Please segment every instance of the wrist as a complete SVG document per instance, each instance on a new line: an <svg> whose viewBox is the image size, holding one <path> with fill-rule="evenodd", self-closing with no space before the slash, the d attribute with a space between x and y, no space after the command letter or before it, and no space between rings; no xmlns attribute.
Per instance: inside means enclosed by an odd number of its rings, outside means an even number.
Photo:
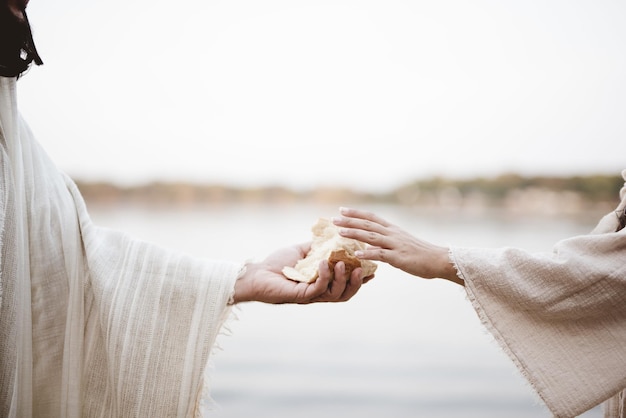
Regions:
<svg viewBox="0 0 626 418"><path fill-rule="evenodd" d="M446 280L453 282L462 286L464 286L464 282L458 275L458 271L455 264L452 259L450 248L446 247L442 247L442 251L440 257L440 264L441 268L440 277Z"/></svg>
<svg viewBox="0 0 626 418"><path fill-rule="evenodd" d="M254 295L254 275L257 269L257 264L252 262L246 262L244 265L235 282L232 300L232 304L251 301L255 300Z"/></svg>

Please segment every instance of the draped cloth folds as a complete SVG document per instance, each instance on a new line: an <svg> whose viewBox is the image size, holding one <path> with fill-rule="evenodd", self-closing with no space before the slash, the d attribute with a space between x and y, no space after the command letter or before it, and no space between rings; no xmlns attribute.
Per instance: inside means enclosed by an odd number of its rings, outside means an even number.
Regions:
<svg viewBox="0 0 626 418"><path fill-rule="evenodd" d="M205 368L216 338L229 313L228 303L242 265L238 263L199 259L132 238L120 232L96 226L91 221L75 183L55 167L17 112L16 80L0 76L0 417L187 417L196 415L201 393L206 390Z"/></svg>
<svg viewBox="0 0 626 418"><path fill-rule="evenodd" d="M626 385L626 229L621 229L619 218L626 205L626 186L620 192L621 202L615 212L608 213L590 234L566 239L556 244L551 252L534 254L514 248L491 249L471 248L451 248L450 255L460 278L464 280L467 293L481 320L513 361L556 418L574 417L605 401L604 412L606 418L624 418L624 389ZM622 174L626 181L626 169Z"/></svg>

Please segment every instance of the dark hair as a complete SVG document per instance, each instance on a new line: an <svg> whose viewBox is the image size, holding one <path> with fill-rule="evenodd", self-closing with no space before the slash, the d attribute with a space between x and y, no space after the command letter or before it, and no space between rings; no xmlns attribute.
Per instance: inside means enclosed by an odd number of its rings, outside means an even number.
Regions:
<svg viewBox="0 0 626 418"><path fill-rule="evenodd" d="M0 75L7 77L19 77L30 65L33 61L36 65L42 65L43 63L35 47L29 22L24 9L21 17L16 16L10 9L6 0L4 0L0 6Z"/></svg>

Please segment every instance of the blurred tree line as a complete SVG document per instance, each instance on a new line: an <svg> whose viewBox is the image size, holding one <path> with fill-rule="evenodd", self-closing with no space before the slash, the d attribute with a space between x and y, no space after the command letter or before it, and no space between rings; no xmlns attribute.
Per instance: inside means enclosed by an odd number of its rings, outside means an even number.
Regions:
<svg viewBox="0 0 626 418"><path fill-rule="evenodd" d="M566 207L575 212L589 209L602 210L615 206L618 201L618 193L624 182L620 175L554 176L526 176L510 173L489 178L481 177L462 179L439 177L420 179L382 193L363 192L344 187L320 187L310 190L295 190L279 186L239 188L215 184L197 184L181 182L158 182L142 185L124 187L109 183L76 182L88 204L109 205L141 205L171 207L183 207L235 203L260 203L264 204L289 203L337 203L342 204L375 202L436 208L441 207L457 207L481 209L488 208L535 211L542 207Z"/></svg>
<svg viewBox="0 0 626 418"><path fill-rule="evenodd" d="M600 174L585 176L555 177L545 176L523 176L518 174L510 173L491 178L451 179L443 177L434 177L429 179L417 180L398 189L395 194L413 190L436 193L448 189L455 189L463 196L468 196L475 193L480 193L494 203L504 200L513 190L525 190L532 189L563 193L568 192L575 193L586 201L601 202L612 202L617 201L619 191L625 181L618 175L612 176Z"/></svg>

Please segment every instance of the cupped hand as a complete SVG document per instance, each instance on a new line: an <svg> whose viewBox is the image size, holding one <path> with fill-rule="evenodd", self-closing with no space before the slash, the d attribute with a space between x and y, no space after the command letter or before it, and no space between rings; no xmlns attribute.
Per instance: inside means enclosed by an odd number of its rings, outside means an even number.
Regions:
<svg viewBox="0 0 626 418"><path fill-rule="evenodd" d="M364 281L361 268L355 269L351 274L347 273L343 262L336 263L333 272L326 261L320 262L318 279L312 283L296 282L285 277L282 273L283 266L294 266L297 261L305 257L310 248L310 242L278 250L259 263L250 263L246 265L246 269L235 285L234 302L255 301L276 304L291 303L304 304L320 302L340 302L347 301L355 295Z"/></svg>

